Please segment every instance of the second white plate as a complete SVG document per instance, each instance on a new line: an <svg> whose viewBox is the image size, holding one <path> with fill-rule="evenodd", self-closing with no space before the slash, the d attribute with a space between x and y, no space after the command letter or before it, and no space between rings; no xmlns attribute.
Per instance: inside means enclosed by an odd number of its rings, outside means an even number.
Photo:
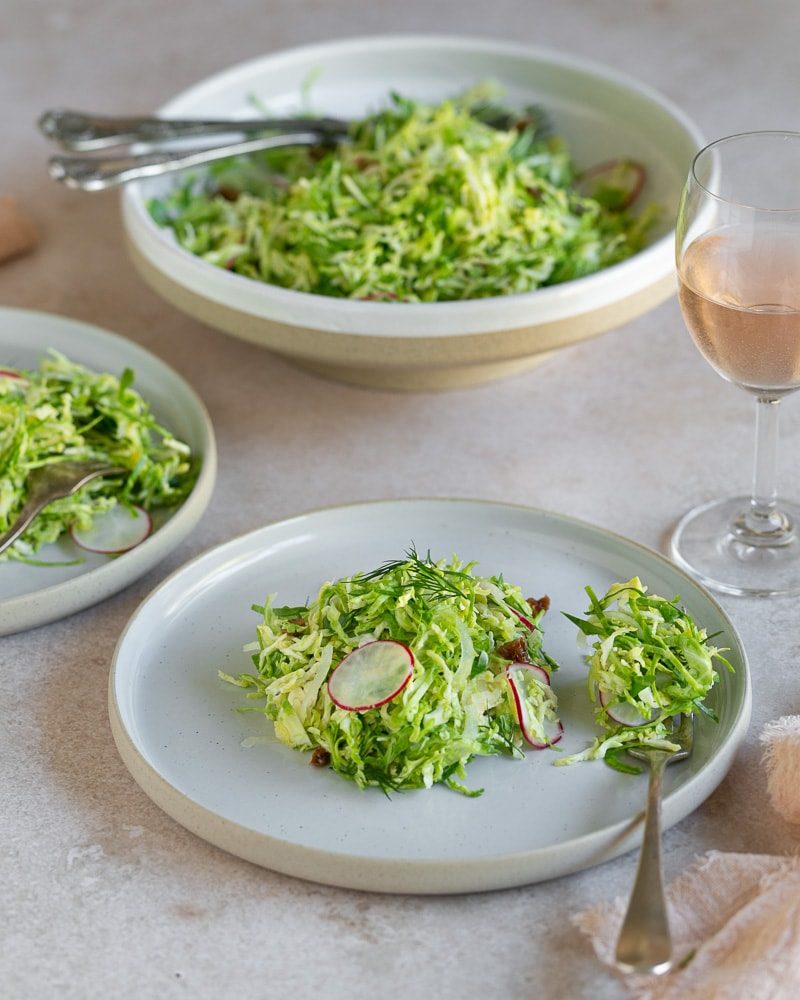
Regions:
<svg viewBox="0 0 800 1000"><path fill-rule="evenodd" d="M301 604L316 593L322 581L374 567L403 553L412 541L420 551L478 559L481 574L502 574L532 596L549 593L553 606L545 621L546 648L562 665L554 681L567 734L560 745L566 753L584 747L596 732L585 690L585 667L574 627L559 611L582 612L586 605L585 584L598 591L638 573L652 591L672 598L677 592L692 615L729 648L735 674L723 673L711 699L721 722L698 718L693 757L667 770L664 818L669 826L696 808L721 781L747 728L750 711L750 684L744 651L732 624L708 593L661 556L630 541L570 518L533 509L473 501L401 500L356 505L314 512L266 527L213 550L179 570L142 603L120 640L110 676L109 700L112 729L120 754L139 785L161 808L198 835L236 855L289 874L340 886L388 892L448 893L502 888L554 877L613 857L635 845L647 778L622 775L597 762L555 768L553 751L529 752L524 761L481 757L468 767L468 785L486 787L482 797L469 800L443 787L385 797L376 788L363 792L333 772L308 767L308 756L276 743L270 723L259 713L239 713L243 692L217 680L218 669L235 674L252 667L241 646L253 639L258 619L249 606L275 591L281 604Z"/></svg>
<svg viewBox="0 0 800 1000"><path fill-rule="evenodd" d="M95 371L121 373L128 366L136 373L134 386L149 403L158 419L202 457L202 467L193 490L180 506L155 512L155 531L141 545L116 558L79 550L68 536L55 543L44 547L36 557L54 564L82 560L76 565L33 566L10 560L0 562L0 636L39 626L82 610L119 591L159 563L195 526L209 503L216 478L216 446L211 422L205 407L190 386L166 364L135 343L97 327L56 315L20 309L0 309L0 366L34 368L50 347Z"/></svg>

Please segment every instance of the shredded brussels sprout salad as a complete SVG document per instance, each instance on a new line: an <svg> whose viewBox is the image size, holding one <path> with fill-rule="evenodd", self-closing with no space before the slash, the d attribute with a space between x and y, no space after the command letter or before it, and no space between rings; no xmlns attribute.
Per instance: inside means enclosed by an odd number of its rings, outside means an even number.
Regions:
<svg viewBox="0 0 800 1000"><path fill-rule="evenodd" d="M425 787L440 781L462 794L478 795L464 786L465 767L474 756L503 754L520 758L523 746L552 749L563 732L549 675L559 667L542 647L542 620L550 599L523 598L520 588L497 576L483 578L474 573L475 563L421 558L412 547L406 558L323 585L310 605L275 607L273 595L254 609L262 618L256 641L246 646L257 672L232 676L220 671L219 678L245 689L252 704L239 710L261 712L274 723L276 737L289 747L312 752L311 763L331 767L363 788L372 785L385 791ZM670 741L671 717L698 711L718 721L705 699L718 679L715 660L732 672L732 665L678 602L651 594L637 577L611 586L602 599L588 586L590 605L585 619L564 613L593 644L589 657L588 691L598 725L604 730L584 751L554 760L559 765L597 758L625 773L639 772L624 756L634 746L679 749Z"/></svg>
<svg viewBox="0 0 800 1000"><path fill-rule="evenodd" d="M97 478L72 495L53 501L37 516L25 532L1 557L37 564L33 556L45 544L56 541L68 528L90 530L94 516L118 505L139 506L146 510L178 504L191 490L198 472L189 447L156 421L148 404L133 387L134 373L126 368L120 377L107 373L95 373L52 350L41 359L37 370L3 368L0 372L0 534L12 525L28 496L27 482L30 471L60 461L100 460L127 470L125 474Z"/></svg>
<svg viewBox="0 0 800 1000"><path fill-rule="evenodd" d="M463 300L525 292L588 275L640 251L660 210L651 204L635 215L628 210L644 183L644 167L622 159L579 173L562 138L551 134L544 115L536 107L517 114L498 107L487 98L493 88L482 84L462 96L433 105L392 94L388 107L351 125L349 138L335 147L279 149L213 165L203 179L193 178L165 197L148 202L155 222L172 228L180 245L205 260L241 275L297 291L358 299L416 302Z"/></svg>
<svg viewBox="0 0 800 1000"><path fill-rule="evenodd" d="M406 557L369 572L325 583L309 606L275 607L272 596L254 610L263 618L257 629L257 641L248 646L257 673L220 677L247 690L254 709L274 721L276 737L289 747L313 752L312 763L329 766L361 787L377 786L386 791L427 787L439 781L466 795L481 794L464 787L465 765L476 755L523 756L522 718L528 743L539 748L553 745L560 734L555 698L548 676L557 665L543 650L541 621L549 602L523 599L521 590L498 577L482 578L473 572L475 564L458 560L434 561L411 550ZM401 685L393 681L380 697L369 682L370 665L361 662L355 677L364 672L363 689L375 704L352 709L336 704L353 679L343 677L356 649L364 662L377 650L393 655L401 648L409 653L407 675ZM380 673L386 661L376 658L373 664Z"/></svg>
<svg viewBox="0 0 800 1000"><path fill-rule="evenodd" d="M596 705L595 720L604 731L584 752L560 758L556 764L567 764L580 760L603 758L613 767L626 772L639 771L623 759L625 749L636 745L678 750L670 738L672 716L700 712L717 721L715 713L704 702L718 678L715 660L733 672L733 667L722 654L726 651L711 645L706 630L697 625L677 601L647 594L647 589L637 577L611 586L603 598L598 598L590 587L585 588L591 602L585 618L566 615L578 628L583 636L592 641L588 677L589 698Z"/></svg>

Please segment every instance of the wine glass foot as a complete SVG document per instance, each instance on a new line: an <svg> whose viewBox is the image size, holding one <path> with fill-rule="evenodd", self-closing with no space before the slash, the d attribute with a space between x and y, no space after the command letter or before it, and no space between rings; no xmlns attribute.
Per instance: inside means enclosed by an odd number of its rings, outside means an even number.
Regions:
<svg viewBox="0 0 800 1000"><path fill-rule="evenodd" d="M735 497L710 502L692 509L679 521L670 538L669 551L675 562L707 587L723 593L745 596L784 596L800 594L800 504L780 500L781 517L771 534L754 536L748 533L745 514L751 504L748 497Z"/></svg>

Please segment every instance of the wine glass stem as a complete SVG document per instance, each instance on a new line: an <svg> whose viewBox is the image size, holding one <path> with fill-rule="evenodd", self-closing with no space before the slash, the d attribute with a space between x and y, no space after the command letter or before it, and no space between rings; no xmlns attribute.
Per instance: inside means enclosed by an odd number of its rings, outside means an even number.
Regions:
<svg viewBox="0 0 800 1000"><path fill-rule="evenodd" d="M745 517L747 528L757 535L773 535L777 532L787 531L789 527L777 509L777 462L778 428L780 398L772 396L756 396L756 433L752 496L749 509Z"/></svg>

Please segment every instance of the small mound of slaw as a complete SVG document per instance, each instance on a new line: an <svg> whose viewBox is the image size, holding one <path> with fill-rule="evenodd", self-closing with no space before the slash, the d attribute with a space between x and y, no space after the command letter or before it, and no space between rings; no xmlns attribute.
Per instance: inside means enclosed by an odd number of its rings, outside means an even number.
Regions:
<svg viewBox="0 0 800 1000"><path fill-rule="evenodd" d="M0 369L0 534L14 523L28 496L28 478L31 470L62 461L99 460L126 470L124 474L94 479L75 494L52 501L0 558L35 563L34 556L43 545L53 542L72 527L88 533L94 516L119 504L150 509L176 505L188 495L196 479L197 465L187 444L179 440L156 421L148 404L133 387L134 373L128 368L118 377L109 373L95 373L51 349L35 370L4 368Z"/></svg>
<svg viewBox="0 0 800 1000"><path fill-rule="evenodd" d="M604 759L613 767L628 772L637 770L620 758L626 749L637 746L677 750L677 745L670 740L672 717L700 712L717 721L716 715L704 701L718 679L715 661L733 672L733 667L723 655L725 650L712 645L706 631L695 623L676 597L672 600L649 594L639 578L635 577L626 582L613 584L601 599L589 587L585 588L591 603L584 619L565 614L592 643L588 675L589 698L596 705L595 720L604 731L583 752L561 758L555 763L562 765L589 759ZM631 726L618 720L631 712L637 722Z"/></svg>

